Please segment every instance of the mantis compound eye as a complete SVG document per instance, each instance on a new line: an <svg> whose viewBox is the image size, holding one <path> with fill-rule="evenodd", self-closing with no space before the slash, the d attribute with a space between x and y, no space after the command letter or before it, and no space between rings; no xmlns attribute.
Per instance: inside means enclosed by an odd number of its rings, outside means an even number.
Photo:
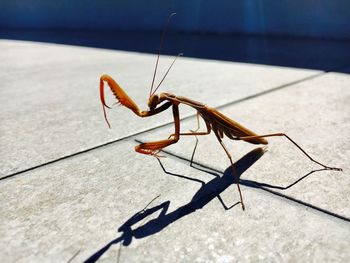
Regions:
<svg viewBox="0 0 350 263"><path fill-rule="evenodd" d="M155 109L158 104L159 97L157 96L159 95L152 95L149 100L148 105L151 110Z"/></svg>

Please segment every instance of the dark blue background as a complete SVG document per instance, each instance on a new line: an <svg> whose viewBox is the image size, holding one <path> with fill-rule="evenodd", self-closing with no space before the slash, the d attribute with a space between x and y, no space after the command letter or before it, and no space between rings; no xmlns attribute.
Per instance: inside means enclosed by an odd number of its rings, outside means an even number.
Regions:
<svg viewBox="0 0 350 263"><path fill-rule="evenodd" d="M152 53L158 53L160 33L170 13L177 12L170 23L165 40L162 54L175 55L182 51L184 56L271 65L339 71L350 64L350 0L201 0L172 1L160 0L137 1L123 0L0 0L0 38L37 41Z"/></svg>
<svg viewBox="0 0 350 263"><path fill-rule="evenodd" d="M125 0L58 0L54 1L48 0L0 0L0 28L42 28L79 29L99 29L108 30L112 29L132 31L159 31L162 27L167 16L173 12L178 12L177 18L172 22L172 29L176 31L185 32L226 33L241 33L271 35L279 35L336 38L350 38L350 0L344 0L214 0L187 0L183 1L149 0L145 1Z"/></svg>

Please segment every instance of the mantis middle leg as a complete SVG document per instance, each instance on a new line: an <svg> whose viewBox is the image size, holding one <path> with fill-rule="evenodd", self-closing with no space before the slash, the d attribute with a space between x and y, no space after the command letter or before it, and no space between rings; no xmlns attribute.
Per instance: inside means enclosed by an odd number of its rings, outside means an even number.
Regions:
<svg viewBox="0 0 350 263"><path fill-rule="evenodd" d="M190 132L186 133L179 133L180 136L184 135L187 136L195 136L196 140L196 141L192 154L190 164L191 168L193 165L193 161L196 149L198 144L198 140L197 135L202 136L202 135L206 135L210 134L211 130L211 126L206 123L207 131L205 132L198 132L198 131L200 128L200 124L199 117L200 115L197 111L197 128L194 130L190 130ZM168 138L168 139L174 136L176 134L171 134Z"/></svg>

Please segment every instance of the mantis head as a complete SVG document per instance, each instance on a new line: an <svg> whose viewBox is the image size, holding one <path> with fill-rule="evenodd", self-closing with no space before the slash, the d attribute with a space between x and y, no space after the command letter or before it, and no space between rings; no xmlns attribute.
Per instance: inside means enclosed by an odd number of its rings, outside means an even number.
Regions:
<svg viewBox="0 0 350 263"><path fill-rule="evenodd" d="M149 110L154 110L158 104L159 102L159 96L156 94L151 94L151 96L149 98L148 103L148 107L151 109Z"/></svg>

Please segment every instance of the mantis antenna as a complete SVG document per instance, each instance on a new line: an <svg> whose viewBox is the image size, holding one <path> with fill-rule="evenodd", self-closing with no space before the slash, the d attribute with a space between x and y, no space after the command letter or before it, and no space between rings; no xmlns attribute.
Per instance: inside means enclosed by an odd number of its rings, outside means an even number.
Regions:
<svg viewBox="0 0 350 263"><path fill-rule="evenodd" d="M156 74L159 60L161 50L163 43L166 30L171 19L177 13L174 13L170 14L166 23L163 31L161 37L159 49L154 72L151 86L150 93L150 97L153 93L152 92L154 84Z"/></svg>
<svg viewBox="0 0 350 263"><path fill-rule="evenodd" d="M155 93L162 83L166 77L168 73L178 57L184 55L181 53L179 53L175 58L166 72L164 76L160 82L157 87L152 93L151 95L155 94Z"/></svg>

